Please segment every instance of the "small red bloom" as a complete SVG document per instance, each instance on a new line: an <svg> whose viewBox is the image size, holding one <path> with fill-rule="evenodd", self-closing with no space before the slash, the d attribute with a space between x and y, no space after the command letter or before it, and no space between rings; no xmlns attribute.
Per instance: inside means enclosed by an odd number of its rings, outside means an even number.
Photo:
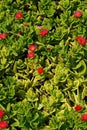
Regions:
<svg viewBox="0 0 87 130"><path fill-rule="evenodd" d="M35 57L35 53L33 52L28 52L27 58L31 59Z"/></svg>
<svg viewBox="0 0 87 130"><path fill-rule="evenodd" d="M40 36L43 37L47 35L48 34L48 30L46 29L44 29L40 31Z"/></svg>
<svg viewBox="0 0 87 130"><path fill-rule="evenodd" d="M23 16L22 12L17 12L15 15L16 20L17 19L21 19Z"/></svg>
<svg viewBox="0 0 87 130"><path fill-rule="evenodd" d="M87 114L83 114L81 117L82 122L83 121L87 121Z"/></svg>
<svg viewBox="0 0 87 130"><path fill-rule="evenodd" d="M82 110L82 106L78 105L76 107L75 105L75 110L78 111Z"/></svg>
<svg viewBox="0 0 87 130"><path fill-rule="evenodd" d="M5 113L5 111L4 110L0 110L0 118L2 118Z"/></svg>
<svg viewBox="0 0 87 130"><path fill-rule="evenodd" d="M8 127L8 123L5 121L0 121L0 129L4 129Z"/></svg>
<svg viewBox="0 0 87 130"><path fill-rule="evenodd" d="M84 45L86 44L87 40L86 38L81 36L77 36L76 39L77 42L78 40L79 44Z"/></svg>
<svg viewBox="0 0 87 130"><path fill-rule="evenodd" d="M82 16L82 12L81 11L78 11L74 12L74 17L77 18L81 17Z"/></svg>
<svg viewBox="0 0 87 130"><path fill-rule="evenodd" d="M37 45L36 44L33 44L29 45L28 49L31 51L35 52L37 48Z"/></svg>
<svg viewBox="0 0 87 130"><path fill-rule="evenodd" d="M43 74L44 70L42 67L38 68L37 70L39 74Z"/></svg>
<svg viewBox="0 0 87 130"><path fill-rule="evenodd" d="M5 33L1 33L0 35L0 39L5 39L7 36L7 34Z"/></svg>

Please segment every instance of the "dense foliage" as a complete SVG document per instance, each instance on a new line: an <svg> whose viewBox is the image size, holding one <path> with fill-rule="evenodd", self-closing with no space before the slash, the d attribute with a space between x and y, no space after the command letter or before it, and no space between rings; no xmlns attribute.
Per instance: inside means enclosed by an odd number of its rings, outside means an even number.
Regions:
<svg viewBox="0 0 87 130"><path fill-rule="evenodd" d="M0 3L0 128L8 130L87 130L87 0L78 0L1 0Z"/></svg>

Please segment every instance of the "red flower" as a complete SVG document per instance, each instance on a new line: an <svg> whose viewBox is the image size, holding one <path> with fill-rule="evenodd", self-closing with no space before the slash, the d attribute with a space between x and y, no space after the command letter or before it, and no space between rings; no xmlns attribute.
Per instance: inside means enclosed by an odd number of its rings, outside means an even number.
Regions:
<svg viewBox="0 0 87 130"><path fill-rule="evenodd" d="M8 123L5 121L0 121L0 129L4 129L8 127Z"/></svg>
<svg viewBox="0 0 87 130"><path fill-rule="evenodd" d="M17 12L15 15L16 20L17 19L21 19L23 16L22 12Z"/></svg>
<svg viewBox="0 0 87 130"><path fill-rule="evenodd" d="M39 74L43 74L44 70L42 67L38 68L37 70Z"/></svg>
<svg viewBox="0 0 87 130"><path fill-rule="evenodd" d="M48 34L48 30L46 29L44 29L40 31L40 36L43 37L47 35Z"/></svg>
<svg viewBox="0 0 87 130"><path fill-rule="evenodd" d="M7 36L7 34L5 33L1 33L0 35L0 39L5 39Z"/></svg>
<svg viewBox="0 0 87 130"><path fill-rule="evenodd" d="M84 45L86 44L87 40L85 37L79 36L77 38L76 36L76 41L80 42L79 43L79 44Z"/></svg>
<svg viewBox="0 0 87 130"><path fill-rule="evenodd" d="M0 118L2 118L5 113L5 111L4 110L0 110Z"/></svg>
<svg viewBox="0 0 87 130"><path fill-rule="evenodd" d="M35 57L35 53L33 52L28 52L27 58L31 59Z"/></svg>
<svg viewBox="0 0 87 130"><path fill-rule="evenodd" d="M77 18L81 17L82 16L82 12L81 11L78 11L74 12L74 17Z"/></svg>
<svg viewBox="0 0 87 130"><path fill-rule="evenodd" d="M87 114L83 114L81 117L82 122L83 121L87 121Z"/></svg>
<svg viewBox="0 0 87 130"><path fill-rule="evenodd" d="M78 105L76 107L75 105L75 110L78 111L82 110L82 106Z"/></svg>
<svg viewBox="0 0 87 130"><path fill-rule="evenodd" d="M37 47L37 45L36 44L33 44L29 45L28 49L31 51L34 51L32 52L36 51Z"/></svg>

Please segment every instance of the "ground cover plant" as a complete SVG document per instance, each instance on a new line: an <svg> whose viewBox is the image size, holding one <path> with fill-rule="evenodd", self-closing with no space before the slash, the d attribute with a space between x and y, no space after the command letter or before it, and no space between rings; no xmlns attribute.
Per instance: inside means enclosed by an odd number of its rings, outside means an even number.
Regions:
<svg viewBox="0 0 87 130"><path fill-rule="evenodd" d="M0 3L0 129L13 130L87 130L87 0L78 0L1 0Z"/></svg>

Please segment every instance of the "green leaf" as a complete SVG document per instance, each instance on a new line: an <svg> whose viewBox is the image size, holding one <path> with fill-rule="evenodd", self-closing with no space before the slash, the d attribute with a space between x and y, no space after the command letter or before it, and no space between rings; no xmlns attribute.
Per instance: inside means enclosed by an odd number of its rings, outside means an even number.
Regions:
<svg viewBox="0 0 87 130"><path fill-rule="evenodd" d="M82 99L86 98L84 97L87 96L87 88L84 84L84 87L82 93Z"/></svg>
<svg viewBox="0 0 87 130"><path fill-rule="evenodd" d="M17 126L18 127L20 123L19 122L16 118L14 118L15 122L11 124L12 127Z"/></svg>
<svg viewBox="0 0 87 130"><path fill-rule="evenodd" d="M69 7L70 3L70 1L68 0L62 0L58 3L62 6L63 6L64 9L67 9Z"/></svg>
<svg viewBox="0 0 87 130"><path fill-rule="evenodd" d="M26 96L27 100L31 102L35 102L38 101L38 97L37 96L34 92L32 88L31 88L27 91Z"/></svg>
<svg viewBox="0 0 87 130"><path fill-rule="evenodd" d="M77 66L72 69L76 70L79 75L84 75L85 74L87 69L86 68L86 62L85 64L84 60L82 60L76 65Z"/></svg>
<svg viewBox="0 0 87 130"><path fill-rule="evenodd" d="M68 75L69 69L65 67L63 63L58 63L58 64L55 69L54 82L54 83L58 84L57 83L61 82L65 82L68 77Z"/></svg>
<svg viewBox="0 0 87 130"><path fill-rule="evenodd" d="M8 103L7 106L6 111L10 112L11 108L11 103Z"/></svg>
<svg viewBox="0 0 87 130"><path fill-rule="evenodd" d="M1 64L4 65L6 64L7 60L6 58L2 58L1 60Z"/></svg>
<svg viewBox="0 0 87 130"><path fill-rule="evenodd" d="M23 90L19 90L17 93L17 94L19 97L24 99L25 97L26 92Z"/></svg>
<svg viewBox="0 0 87 130"><path fill-rule="evenodd" d="M6 110L2 104L0 104L0 109Z"/></svg>

